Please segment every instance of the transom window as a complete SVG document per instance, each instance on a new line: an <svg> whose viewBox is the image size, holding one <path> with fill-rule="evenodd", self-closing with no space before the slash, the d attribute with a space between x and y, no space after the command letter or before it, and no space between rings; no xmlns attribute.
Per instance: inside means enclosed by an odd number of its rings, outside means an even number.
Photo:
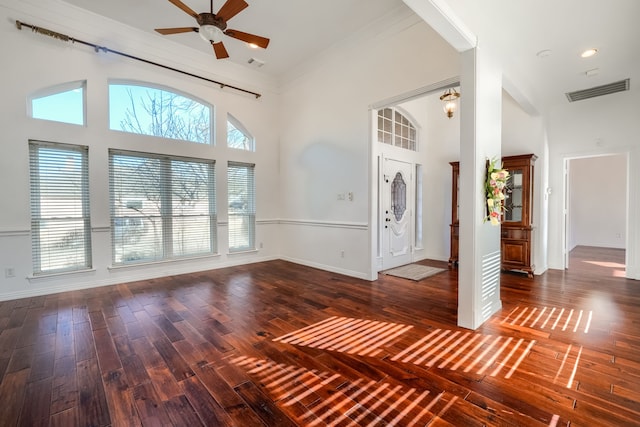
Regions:
<svg viewBox="0 0 640 427"><path fill-rule="evenodd" d="M111 229L113 265L156 261L215 253L216 240L215 177L213 161L149 154L134 153L110 150Z"/></svg>
<svg viewBox="0 0 640 427"><path fill-rule="evenodd" d="M32 118L54 121L78 125L85 125L85 93L86 81L77 81L54 86L42 89L33 94L29 98L29 111Z"/></svg>
<svg viewBox="0 0 640 427"><path fill-rule="evenodd" d="M415 151L417 150L416 141L416 128L408 118L394 108L383 108L378 111L378 142L396 146L397 147Z"/></svg>
<svg viewBox="0 0 640 427"><path fill-rule="evenodd" d="M190 97L158 88L140 85L124 83L109 83L109 127L113 130L206 144L210 144L212 140L212 107Z"/></svg>
<svg viewBox="0 0 640 427"><path fill-rule="evenodd" d="M227 143L228 147L238 149L250 151L255 151L254 139L241 123L237 119L228 113L227 126Z"/></svg>

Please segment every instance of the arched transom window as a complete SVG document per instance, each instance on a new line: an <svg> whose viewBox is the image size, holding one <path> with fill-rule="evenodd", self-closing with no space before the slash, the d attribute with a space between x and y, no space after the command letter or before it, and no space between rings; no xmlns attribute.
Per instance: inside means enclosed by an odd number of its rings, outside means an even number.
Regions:
<svg viewBox="0 0 640 427"><path fill-rule="evenodd" d="M387 144L413 151L417 151L416 138L416 129L409 119L394 108L383 108L378 111L378 142Z"/></svg>

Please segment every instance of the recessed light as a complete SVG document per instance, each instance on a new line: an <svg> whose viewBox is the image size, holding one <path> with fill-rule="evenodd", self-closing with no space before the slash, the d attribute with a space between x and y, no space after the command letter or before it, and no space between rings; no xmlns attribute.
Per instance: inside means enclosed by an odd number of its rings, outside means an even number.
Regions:
<svg viewBox="0 0 640 427"><path fill-rule="evenodd" d="M587 58L595 55L598 51L599 50L595 48L591 48L582 52L581 55L582 58Z"/></svg>

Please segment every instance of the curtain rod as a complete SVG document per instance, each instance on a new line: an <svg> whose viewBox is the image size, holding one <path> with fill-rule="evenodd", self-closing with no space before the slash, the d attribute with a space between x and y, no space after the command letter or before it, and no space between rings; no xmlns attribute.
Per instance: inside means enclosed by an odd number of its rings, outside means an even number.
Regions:
<svg viewBox="0 0 640 427"><path fill-rule="evenodd" d="M16 27L20 30L24 27L30 28L34 32L67 42L82 44L93 48L97 54L100 51L111 53L159 67L165 69L203 80L219 85L221 89L226 87L249 94L254 95L257 99L261 97L261 94L231 85L207 78L165 65L122 52L81 40L73 38L67 35L44 28L32 25L16 20Z"/></svg>

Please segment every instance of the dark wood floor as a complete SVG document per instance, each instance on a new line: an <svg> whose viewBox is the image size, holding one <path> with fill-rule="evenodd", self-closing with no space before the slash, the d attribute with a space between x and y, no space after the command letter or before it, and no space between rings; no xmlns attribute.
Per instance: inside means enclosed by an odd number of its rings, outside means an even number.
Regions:
<svg viewBox="0 0 640 427"><path fill-rule="evenodd" d="M623 426L640 425L640 282L623 279L624 250L574 249L568 271L550 271L531 280L517 274L502 274L502 310L475 332L456 327L457 274L451 270L418 282L383 275L373 283L279 261L0 303L0 426L105 426L168 425L183 426L396 425Z"/></svg>

